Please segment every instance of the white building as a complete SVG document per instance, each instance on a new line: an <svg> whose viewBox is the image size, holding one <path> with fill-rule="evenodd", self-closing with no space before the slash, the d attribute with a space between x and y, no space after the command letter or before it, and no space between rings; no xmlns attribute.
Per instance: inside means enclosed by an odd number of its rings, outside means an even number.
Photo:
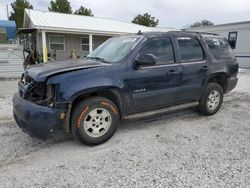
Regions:
<svg viewBox="0 0 250 188"><path fill-rule="evenodd" d="M128 34L133 33L137 33L140 29L142 32L151 31L169 31L173 29L161 28L157 28L147 27L114 19L94 17L85 16L79 15L58 13L45 11L41 11L25 9L23 28L37 29L36 36L36 48L39 54L43 54L44 55L46 51L51 54L53 54L56 58L58 60L70 58L72 50L76 50L76 51L79 56L84 56L86 55L101 44L110 37L120 35Z"/></svg>
<svg viewBox="0 0 250 188"><path fill-rule="evenodd" d="M250 68L250 21L245 21L247 22L242 22L223 24L210 26L193 28L189 29L189 30L193 31L204 32L215 33L220 35L226 38L229 42L234 51L236 57L237 57L240 67L249 68Z"/></svg>

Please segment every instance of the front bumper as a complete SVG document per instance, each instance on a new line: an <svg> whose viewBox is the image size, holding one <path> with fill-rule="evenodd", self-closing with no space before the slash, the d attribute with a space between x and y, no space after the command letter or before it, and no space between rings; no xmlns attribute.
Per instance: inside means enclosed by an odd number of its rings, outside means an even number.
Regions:
<svg viewBox="0 0 250 188"><path fill-rule="evenodd" d="M16 93L13 97L12 102L13 100L13 112L15 120L18 125L23 131L28 133L30 136L39 138L43 140L46 140L50 135L53 131L55 127L61 124L59 116L62 111L58 109L42 106L41 106L29 101L22 98Z"/></svg>
<svg viewBox="0 0 250 188"><path fill-rule="evenodd" d="M227 93L236 87L238 80L238 78L236 77L230 77L229 79L228 77L227 88L225 93Z"/></svg>

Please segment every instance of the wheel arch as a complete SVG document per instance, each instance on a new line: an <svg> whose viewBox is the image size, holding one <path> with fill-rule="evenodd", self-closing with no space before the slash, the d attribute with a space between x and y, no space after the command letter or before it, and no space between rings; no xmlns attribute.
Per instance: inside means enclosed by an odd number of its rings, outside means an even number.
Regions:
<svg viewBox="0 0 250 188"><path fill-rule="evenodd" d="M92 89L87 91L81 92L80 92L73 97L71 101L71 108L73 109L74 105L75 107L79 101L86 99L90 97L97 96L101 96L106 98L112 101L116 105L119 110L120 114L122 111L122 98L120 88L119 88L112 86L106 86L104 87L92 88Z"/></svg>
<svg viewBox="0 0 250 188"><path fill-rule="evenodd" d="M222 87L224 93L226 92L228 83L227 77L228 78L227 74L224 72L219 72L217 73L211 74L207 80L206 79L206 83L205 85L206 87L208 83L214 82L218 84Z"/></svg>
<svg viewBox="0 0 250 188"><path fill-rule="evenodd" d="M123 111L123 102L121 93L120 88L115 87L111 86L107 86L109 87L104 87L92 88L91 90L83 92L80 92L72 98L72 102L71 103L70 108L67 113L68 113L68 117L69 116L67 124L68 124L68 130L71 131L71 119L74 109L79 102L83 100L87 99L91 97L99 96L104 97L112 101L117 107L119 111L120 116L120 118Z"/></svg>

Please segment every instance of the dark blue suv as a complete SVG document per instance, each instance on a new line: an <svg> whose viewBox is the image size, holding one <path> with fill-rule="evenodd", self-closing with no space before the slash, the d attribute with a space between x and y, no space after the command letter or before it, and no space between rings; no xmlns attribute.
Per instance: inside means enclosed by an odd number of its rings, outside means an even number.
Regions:
<svg viewBox="0 0 250 188"><path fill-rule="evenodd" d="M63 127L67 133L72 133L75 138L84 144L95 145L105 142L112 136L121 120L135 118L157 114L169 111L191 107L196 107L203 115L211 115L217 112L221 106L223 99L223 95L233 89L237 83L238 64L227 41L221 37L213 34L185 32L181 31L170 31L172 32L142 33L131 35L111 38L91 53L85 59L61 61L33 66L26 70L18 84L18 91L13 98L13 109L16 122L23 130L33 136L43 139L47 139L57 125Z"/></svg>

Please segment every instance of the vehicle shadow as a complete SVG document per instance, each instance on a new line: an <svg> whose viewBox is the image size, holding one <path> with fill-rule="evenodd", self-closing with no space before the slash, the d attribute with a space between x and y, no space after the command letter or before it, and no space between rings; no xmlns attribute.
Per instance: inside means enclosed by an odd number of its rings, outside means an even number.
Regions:
<svg viewBox="0 0 250 188"><path fill-rule="evenodd" d="M196 118L196 119L204 117L200 114L199 114L195 108L190 108L192 109L185 109L187 110L168 112L146 117L122 121L122 123L119 129L121 130L119 131L138 129L147 129L149 125L150 126L162 126L158 123L164 121L164 123L172 122L177 120L186 119L184 120L192 119Z"/></svg>

